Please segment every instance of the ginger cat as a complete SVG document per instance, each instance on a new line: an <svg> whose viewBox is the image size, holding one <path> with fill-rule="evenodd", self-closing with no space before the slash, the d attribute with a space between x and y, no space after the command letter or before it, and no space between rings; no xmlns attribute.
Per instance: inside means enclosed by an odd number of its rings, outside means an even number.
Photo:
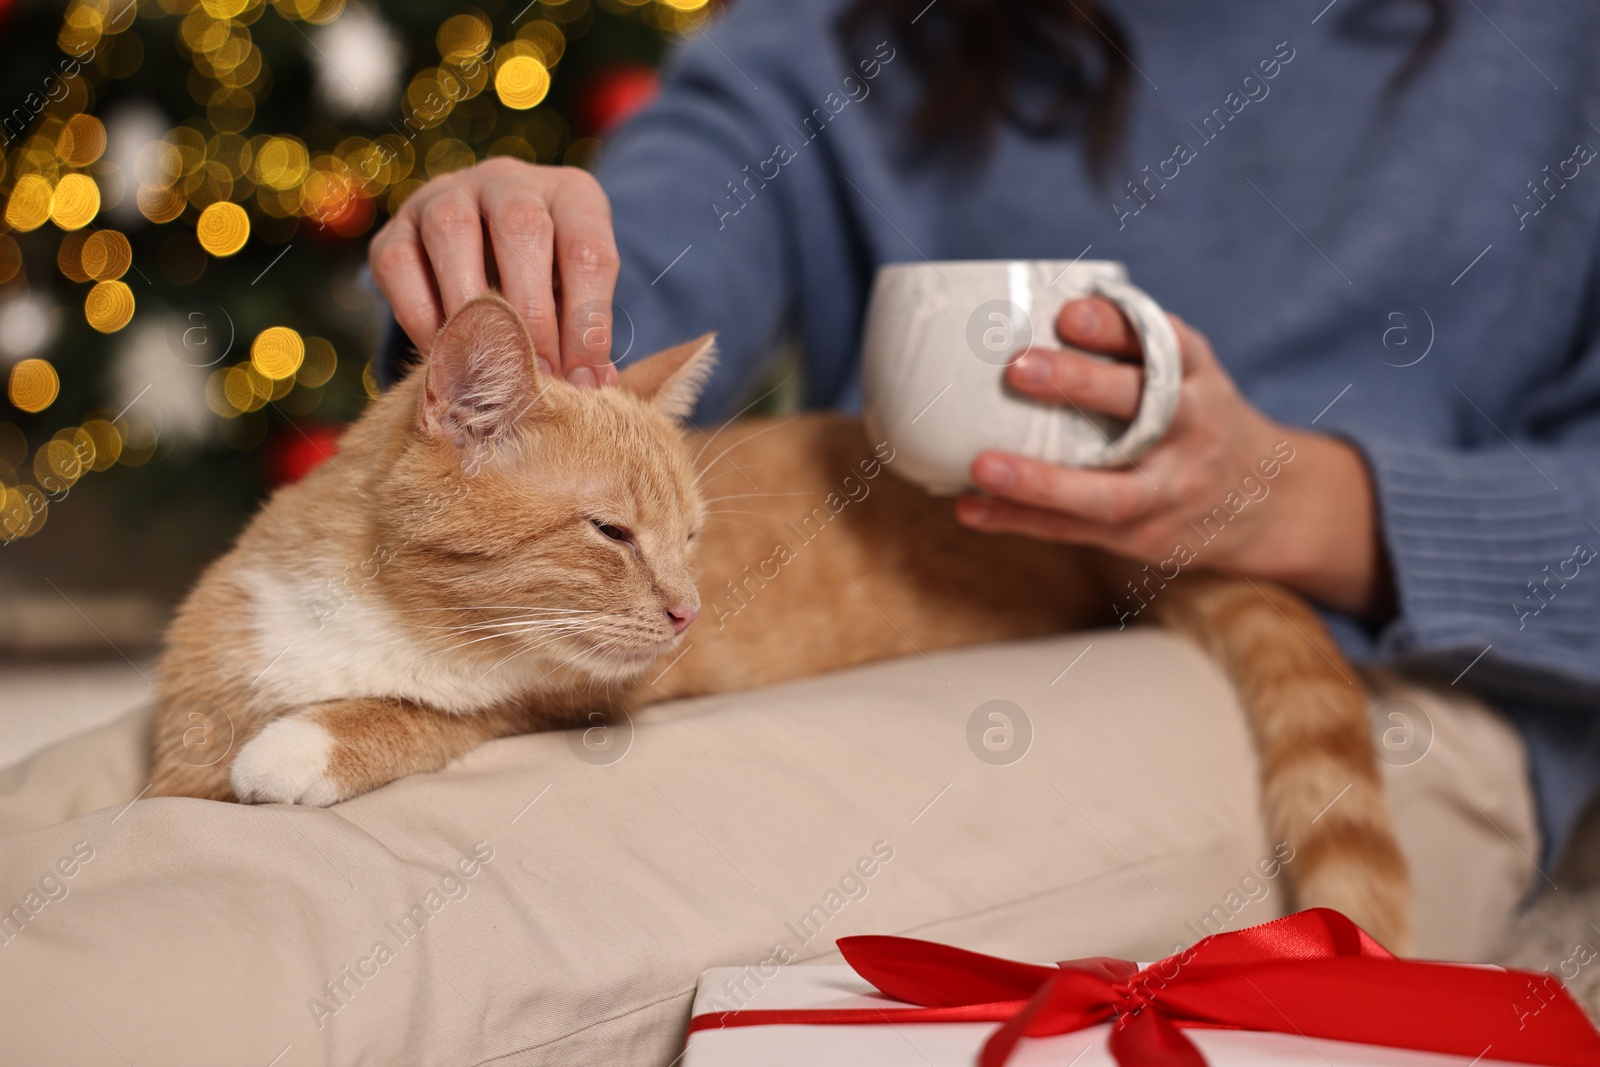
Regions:
<svg viewBox="0 0 1600 1067"><path fill-rule="evenodd" d="M527 330L506 302L488 295L466 305L441 328L428 363L375 402L345 436L340 453L299 483L280 490L189 596L170 629L160 669L161 724L156 739L152 794L327 805L445 763L493 737L569 725L586 712L750 687L911 653L1111 624L1113 600L1138 568L1107 553L969 531L956 523L950 503L880 472L892 468L892 449L870 444L858 420L830 414L738 422L712 437L682 424L713 361L709 336L628 366L617 389L581 390L539 375ZM1260 751L1264 807L1273 839L1294 840L1297 903L1337 907L1396 950L1409 945L1409 888L1368 739L1365 694L1313 611L1280 588L1188 573L1152 600L1150 615L1201 644L1235 679ZM737 499L736 521L710 522L708 496ZM685 641L705 591L725 626L706 621ZM843 502L870 479L871 493Z"/></svg>

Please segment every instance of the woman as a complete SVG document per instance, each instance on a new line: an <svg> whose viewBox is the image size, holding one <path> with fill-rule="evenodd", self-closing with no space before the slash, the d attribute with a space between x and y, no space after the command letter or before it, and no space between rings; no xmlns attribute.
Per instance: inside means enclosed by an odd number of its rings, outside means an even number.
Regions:
<svg viewBox="0 0 1600 1067"><path fill-rule="evenodd" d="M724 357L701 414L722 418L754 390L779 335L799 334L808 405L857 405L856 347L866 292L878 264L948 258L1115 258L1180 321L1187 374L1176 422L1134 471L1070 471L994 454L979 459L963 522L1161 559L1188 517L1209 510L1281 439L1296 449L1267 499L1250 503L1203 557L1207 567L1286 583L1321 604L1356 658L1406 660L1415 676L1372 675L1388 796L1417 891L1420 952L1480 959L1587 801L1596 765L1590 705L1600 673L1600 577L1588 572L1600 534L1600 329L1594 271L1600 224L1593 48L1600 10L1584 0L1276 3L1107 0L745 0L678 53L658 101L611 141L596 181L579 172L495 160L429 183L372 242L373 270L411 341L425 351L441 318L495 280L524 313L550 369L582 387L614 381L611 364L716 328ZM20 1062L669 1063L679 1051L695 976L708 965L745 966L718 994L730 1009L756 1002L776 966L823 957L842 933L904 932L1018 957L1159 956L1197 937L1274 917L1293 847L1263 841L1244 726L1218 673L1181 642L1135 632L1056 641L941 654L938 677L918 659L685 706L596 751L576 731L499 740L437 775L417 775L329 810L137 799L148 723L133 716L0 775L0 908L0 981L0 1020ZM1137 375L1066 351L1019 356L1006 372L1019 390L1117 415L1136 403ZM970 726L996 694L1032 712L1035 756L995 767ZM1078 350L1130 356L1124 325L1103 304L1065 307L1058 332ZM1467 692L1476 685L1518 722L1520 735Z"/></svg>
<svg viewBox="0 0 1600 1067"><path fill-rule="evenodd" d="M1298 456L1273 505L1247 508L1203 560L1218 571L1281 582L1325 607L1346 648L1360 660L1404 658L1489 693L1517 722L1530 749L1548 860L1570 833L1600 774L1600 734L1589 711L1600 672L1600 582L1584 572L1600 544L1600 307L1595 293L1600 184L1586 172L1600 138L1584 96L1595 86L1586 52L1600 21L1592 7L1389 2L1297 5L959 1L792 5L746 0L671 64L660 100L610 142L597 176L497 159L424 186L372 242L372 269L410 340L424 352L442 316L485 287L489 260L553 368L579 386L614 380L611 362L711 328L721 332L722 363L701 413L720 418L752 391L776 336L799 333L808 405L858 406L857 339L872 273L883 262L983 258L1116 258L1175 315L1188 369L1177 419L1134 471L1075 471L999 453L980 456L957 515L976 528L1102 546L1154 564L1280 439ZM1036 349L1009 365L1010 383L1035 397L1127 418L1138 404L1137 368ZM1084 300L1063 308L1057 330L1071 347L1102 354L1137 355L1123 320L1106 304ZM626 351L612 352L613 311Z"/></svg>

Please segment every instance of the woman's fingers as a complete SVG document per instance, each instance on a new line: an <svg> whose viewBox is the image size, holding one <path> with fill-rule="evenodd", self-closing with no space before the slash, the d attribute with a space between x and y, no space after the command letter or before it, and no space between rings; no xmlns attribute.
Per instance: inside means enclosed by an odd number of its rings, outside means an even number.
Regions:
<svg viewBox="0 0 1600 1067"><path fill-rule="evenodd" d="M1042 508L1087 520L1099 525L1125 525L1142 519L1159 504L1155 488L1135 471L1084 469L1063 467L1004 452L987 451L979 455L971 468L976 485L994 496L1018 504Z"/></svg>
<svg viewBox="0 0 1600 1067"><path fill-rule="evenodd" d="M991 533L1014 533L1040 540L1095 545L1116 549L1122 541L1114 529L1103 524L1071 515L977 494L968 494L957 501L956 512L958 520L970 527Z"/></svg>
<svg viewBox="0 0 1600 1067"><path fill-rule="evenodd" d="M388 297L397 322L420 352L427 353L443 320L443 309L419 235L408 218L399 215L384 227L369 246L369 263L375 279Z"/></svg>
<svg viewBox="0 0 1600 1067"><path fill-rule="evenodd" d="M570 381L582 385L616 382L616 372L610 365L613 318L612 297L618 275L619 258L612 230L610 204L598 183L584 171L570 171L553 191L549 207L555 222L555 251L562 292L561 352L563 370Z"/></svg>
<svg viewBox="0 0 1600 1067"><path fill-rule="evenodd" d="M1102 298L1088 297L1070 301L1064 305L1058 315L1057 334L1067 343L1083 350L1110 355L1136 357L1141 354L1141 347L1136 333L1117 307Z"/></svg>
<svg viewBox="0 0 1600 1067"><path fill-rule="evenodd" d="M439 186L418 209L416 226L428 257L446 316L451 315L469 300L484 293L488 287L484 258L482 215L471 185L450 182Z"/></svg>
<svg viewBox="0 0 1600 1067"><path fill-rule="evenodd" d="M462 172L436 179L411 197L374 241L369 256L376 284L390 299L399 323L424 352L444 319L495 283L524 319L543 369L581 386L616 382L616 373L611 366L612 300L619 264L608 199L599 185L589 174L572 168L535 166L508 159L494 159Z"/></svg>
<svg viewBox="0 0 1600 1067"><path fill-rule="evenodd" d="M523 318L540 361L540 370L560 375L564 369L553 280L552 259L555 240L555 223L547 207L545 193L536 184L509 175L484 183L483 200L503 294Z"/></svg>
<svg viewBox="0 0 1600 1067"><path fill-rule="evenodd" d="M1017 389L1039 400L1057 404L1066 404L1128 420L1134 418L1139 406L1143 380L1143 366L1138 364L1115 363L1068 351L1029 349L1020 354L1007 369L1008 380Z"/></svg>

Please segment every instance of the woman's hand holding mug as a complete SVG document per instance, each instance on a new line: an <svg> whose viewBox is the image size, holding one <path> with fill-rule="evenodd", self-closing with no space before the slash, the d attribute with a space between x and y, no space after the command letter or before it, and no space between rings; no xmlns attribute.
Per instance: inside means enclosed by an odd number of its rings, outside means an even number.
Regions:
<svg viewBox="0 0 1600 1067"><path fill-rule="evenodd" d="M1393 592L1379 535L1373 481L1360 453L1341 439L1276 423L1246 401L1222 368L1204 334L1170 315L1179 343L1183 378L1175 414L1162 439L1125 469L1070 468L1000 451L985 451L972 462L972 480L982 492L965 495L956 505L959 520L976 529L1096 546L1153 566L1169 564L1179 545L1189 546L1196 565L1221 573L1273 580L1336 609L1371 620L1391 615ZM1028 348L1006 367L1006 382L1030 398L1127 420L1139 409L1143 377L1138 336L1115 306L1092 297L1067 302L1055 324L1068 349ZM1083 354L1118 357L1112 362Z"/></svg>

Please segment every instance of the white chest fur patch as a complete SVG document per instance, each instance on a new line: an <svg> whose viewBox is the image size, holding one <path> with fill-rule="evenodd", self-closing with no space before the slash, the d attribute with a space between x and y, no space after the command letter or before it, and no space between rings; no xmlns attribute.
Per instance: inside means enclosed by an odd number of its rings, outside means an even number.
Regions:
<svg viewBox="0 0 1600 1067"><path fill-rule="evenodd" d="M449 712L467 714L534 689L542 672L526 657L518 657L493 670L478 662L464 662L417 637L394 618L392 611L374 590L363 590L329 611L324 587L312 581L287 582L278 575L255 572L241 577L255 610L257 671L261 672L255 684L272 702L294 706L355 697L386 697L406 699Z"/></svg>

